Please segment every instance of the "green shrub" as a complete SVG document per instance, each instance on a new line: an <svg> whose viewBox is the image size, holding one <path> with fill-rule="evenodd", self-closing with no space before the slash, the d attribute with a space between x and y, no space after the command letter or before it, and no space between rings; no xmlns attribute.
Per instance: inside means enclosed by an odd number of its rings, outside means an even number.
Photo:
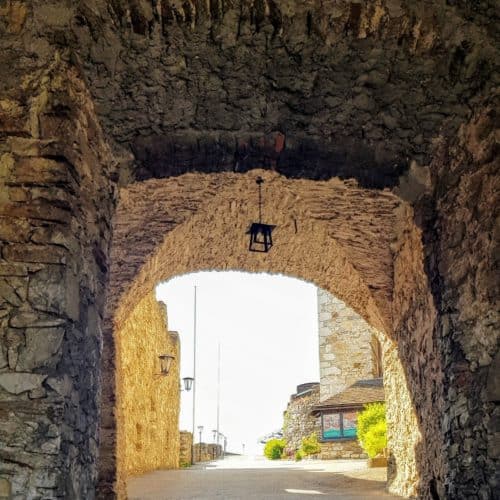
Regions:
<svg viewBox="0 0 500 500"><path fill-rule="evenodd" d="M381 421L385 421L386 418L385 413L385 403L373 403L365 406L365 409L359 413L357 420L357 437L361 444L365 441L365 437L366 433L370 427Z"/></svg>
<svg viewBox="0 0 500 500"><path fill-rule="evenodd" d="M372 458L383 452L387 445L386 421L380 421L375 424L369 428L365 435L365 439L363 442L363 446L369 457Z"/></svg>
<svg viewBox="0 0 500 500"><path fill-rule="evenodd" d="M385 403L374 403L366 405L365 409L359 413L357 421L357 434L359 443L369 456L373 457L382 452L386 446L387 441L386 434L386 428Z"/></svg>
<svg viewBox="0 0 500 500"><path fill-rule="evenodd" d="M268 459L272 460L281 459L284 449L286 445L286 441L283 439L270 439L266 444L264 448L264 454Z"/></svg>
<svg viewBox="0 0 500 500"><path fill-rule="evenodd" d="M317 435L313 432L311 435L302 439L301 450L305 456L317 454L321 452L321 447L318 441Z"/></svg>
<svg viewBox="0 0 500 500"><path fill-rule="evenodd" d="M295 459L296 461L300 461L302 460L304 456L303 452L300 449L295 452Z"/></svg>

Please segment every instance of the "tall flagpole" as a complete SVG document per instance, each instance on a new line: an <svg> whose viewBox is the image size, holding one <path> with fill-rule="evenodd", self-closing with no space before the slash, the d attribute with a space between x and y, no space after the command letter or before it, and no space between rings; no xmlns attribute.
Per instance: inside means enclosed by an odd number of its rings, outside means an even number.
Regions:
<svg viewBox="0 0 500 500"><path fill-rule="evenodd" d="M196 372L196 348L197 326L197 288L198 287L194 286L194 306L193 329L193 386L192 388L193 392L192 415L192 452L191 463L194 464L194 452L195 430L195 420L196 398L196 387L197 383Z"/></svg>

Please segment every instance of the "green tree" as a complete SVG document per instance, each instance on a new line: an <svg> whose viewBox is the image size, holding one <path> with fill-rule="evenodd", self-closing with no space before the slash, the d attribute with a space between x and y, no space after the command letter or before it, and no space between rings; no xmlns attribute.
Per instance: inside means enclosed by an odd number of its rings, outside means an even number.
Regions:
<svg viewBox="0 0 500 500"><path fill-rule="evenodd" d="M264 448L264 454L268 459L273 460L280 459L283 453L283 451L286 445L286 441L283 439L270 439L266 444Z"/></svg>

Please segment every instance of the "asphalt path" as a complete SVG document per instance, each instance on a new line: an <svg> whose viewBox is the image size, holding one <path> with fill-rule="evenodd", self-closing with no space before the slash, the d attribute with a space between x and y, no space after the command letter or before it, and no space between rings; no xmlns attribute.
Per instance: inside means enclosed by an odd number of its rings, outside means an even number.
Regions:
<svg viewBox="0 0 500 500"><path fill-rule="evenodd" d="M314 498L356 500L365 499L400 498L385 492L385 469L367 469L365 461L361 460L305 461L300 462L270 461L262 457L232 457L179 470L160 470L131 479L128 483L128 500L206 500L213 499L236 500L244 499L257 500L310 500Z"/></svg>

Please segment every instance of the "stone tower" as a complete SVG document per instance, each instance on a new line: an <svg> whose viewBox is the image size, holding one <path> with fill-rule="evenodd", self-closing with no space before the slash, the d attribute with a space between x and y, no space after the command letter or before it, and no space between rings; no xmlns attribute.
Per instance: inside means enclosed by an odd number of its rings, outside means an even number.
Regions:
<svg viewBox="0 0 500 500"><path fill-rule="evenodd" d="M320 359L320 402L339 392L360 379L366 379L381 376L381 360L380 347L376 335L376 330L369 325L364 319L344 303L325 290L318 288L319 353Z"/></svg>

